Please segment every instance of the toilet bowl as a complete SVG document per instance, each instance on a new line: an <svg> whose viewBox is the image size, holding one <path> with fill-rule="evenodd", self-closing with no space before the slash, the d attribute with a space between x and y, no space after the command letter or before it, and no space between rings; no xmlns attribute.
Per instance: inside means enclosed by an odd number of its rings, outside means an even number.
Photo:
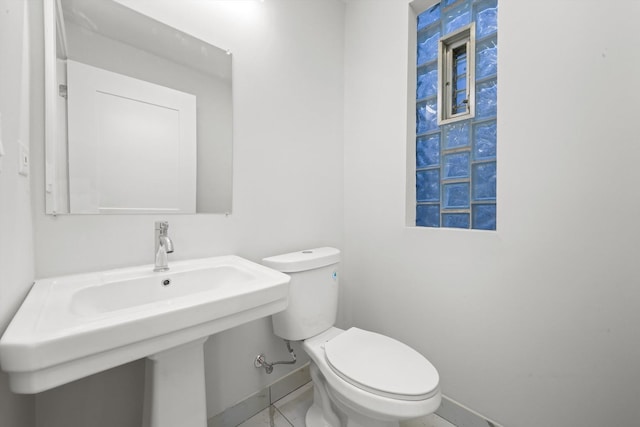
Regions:
<svg viewBox="0 0 640 427"><path fill-rule="evenodd" d="M272 317L275 334L287 340L302 341L302 347L312 360L310 369L314 387L314 401L306 416L306 427L398 427L400 421L424 416L434 412L440 405L441 397L438 372L429 361L414 349L390 337L357 328L344 330L334 327L337 309L339 252L336 248L319 248L265 258L263 264L291 275L288 309Z"/></svg>
<svg viewBox="0 0 640 427"><path fill-rule="evenodd" d="M439 407L441 399L438 373L431 363L414 350L403 344L386 336L352 327L346 331L333 327L328 330L303 342L303 348L319 372L319 378L314 378L314 385L325 389L333 402L343 412L350 412L351 418L359 418L359 423L341 423L345 425L382 426L397 426L399 421L416 418L432 413ZM306 426L322 425L311 420ZM316 394L324 392L315 389ZM318 404L323 405L321 399Z"/></svg>

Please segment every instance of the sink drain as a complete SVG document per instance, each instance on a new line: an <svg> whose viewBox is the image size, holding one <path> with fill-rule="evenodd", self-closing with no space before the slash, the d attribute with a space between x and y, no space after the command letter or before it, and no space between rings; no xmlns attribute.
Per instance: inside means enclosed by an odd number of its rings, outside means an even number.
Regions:
<svg viewBox="0 0 640 427"><path fill-rule="evenodd" d="M161 282L163 286L167 286L171 284L171 279L163 279L165 280L161 280L163 281Z"/></svg>

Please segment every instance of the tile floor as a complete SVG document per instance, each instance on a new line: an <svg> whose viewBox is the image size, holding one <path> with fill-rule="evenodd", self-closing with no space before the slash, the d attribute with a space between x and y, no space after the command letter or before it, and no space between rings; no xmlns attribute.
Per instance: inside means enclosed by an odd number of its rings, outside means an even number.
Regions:
<svg viewBox="0 0 640 427"><path fill-rule="evenodd" d="M313 400L313 392L312 383L308 383L288 395L277 401L272 405L241 424L237 427L305 427L305 415ZM423 418L401 423L401 427L455 427L454 425L434 414Z"/></svg>

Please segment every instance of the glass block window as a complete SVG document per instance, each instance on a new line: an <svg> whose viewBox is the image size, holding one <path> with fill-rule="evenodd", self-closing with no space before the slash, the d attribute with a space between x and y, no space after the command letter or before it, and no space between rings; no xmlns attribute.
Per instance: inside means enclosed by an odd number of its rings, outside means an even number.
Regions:
<svg viewBox="0 0 640 427"><path fill-rule="evenodd" d="M444 0L417 16L416 150L416 226L492 230L496 230L497 122L497 0ZM439 120L438 111L440 107L439 98L444 96L442 82L446 79L438 62L443 53L442 43L454 40L450 45L450 105L454 115L473 109L473 114L450 121ZM473 32L469 36L475 43L460 43L459 35L466 31ZM473 96L464 93L473 86ZM469 75L474 81L464 80ZM465 100L474 104L465 105Z"/></svg>

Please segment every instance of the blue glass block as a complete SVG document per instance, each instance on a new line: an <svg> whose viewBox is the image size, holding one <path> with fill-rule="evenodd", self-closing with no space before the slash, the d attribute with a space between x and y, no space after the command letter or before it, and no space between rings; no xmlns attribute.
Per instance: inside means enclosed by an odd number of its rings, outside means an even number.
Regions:
<svg viewBox="0 0 640 427"><path fill-rule="evenodd" d="M416 226L435 227L440 227L440 212L439 205L417 205L416 210Z"/></svg>
<svg viewBox="0 0 640 427"><path fill-rule="evenodd" d="M442 219L443 227L454 228L463 228L468 229L470 226L470 215L465 213L453 214L446 214L446 213L442 215Z"/></svg>
<svg viewBox="0 0 640 427"><path fill-rule="evenodd" d="M457 1L459 0L444 0L443 3L444 3L444 7L447 7L453 4Z"/></svg>
<svg viewBox="0 0 640 427"><path fill-rule="evenodd" d="M480 163L472 166L473 200L496 200L496 162L490 162L488 163Z"/></svg>
<svg viewBox="0 0 640 427"><path fill-rule="evenodd" d="M444 24L444 33L445 35L449 33L467 25L471 23L471 12L469 2L465 1L459 6L455 7L448 11L444 12L443 20Z"/></svg>
<svg viewBox="0 0 640 427"><path fill-rule="evenodd" d="M444 146L448 149L465 146L469 145L469 125L466 121L464 122L459 122L449 125L444 126Z"/></svg>
<svg viewBox="0 0 640 427"><path fill-rule="evenodd" d="M418 36L417 57L417 64L420 65L426 62L437 59L438 53L438 43L440 36L440 29L437 25L432 28L427 30Z"/></svg>
<svg viewBox="0 0 640 427"><path fill-rule="evenodd" d="M454 184L443 184L443 196L444 208L450 209L451 208L469 208L469 183L458 183Z"/></svg>
<svg viewBox="0 0 640 427"><path fill-rule="evenodd" d="M417 104L416 131L417 134L421 134L428 131L433 130L438 128L437 119L436 99L424 102Z"/></svg>
<svg viewBox="0 0 640 427"><path fill-rule="evenodd" d="M470 156L468 152L462 152L464 153L459 153L447 155L444 156L444 160L443 162L444 166L443 179L465 178L469 176L469 172Z"/></svg>
<svg viewBox="0 0 640 427"><path fill-rule="evenodd" d="M495 158L497 154L497 125L495 121L478 124L474 125L474 160L486 159Z"/></svg>
<svg viewBox="0 0 640 427"><path fill-rule="evenodd" d="M440 173L438 169L422 171L416 172L416 197L418 202L436 202L440 200Z"/></svg>
<svg viewBox="0 0 640 427"><path fill-rule="evenodd" d="M440 161L440 134L439 133L432 135L418 138L416 142L416 168L422 168L438 165Z"/></svg>
<svg viewBox="0 0 640 427"><path fill-rule="evenodd" d="M476 117L480 118L483 117L497 116L497 80L491 80L486 82L476 85Z"/></svg>
<svg viewBox="0 0 640 427"><path fill-rule="evenodd" d="M428 97L437 95L438 77L437 63L433 63L427 66L419 68L418 71L417 82L416 99L422 99Z"/></svg>
<svg viewBox="0 0 640 427"><path fill-rule="evenodd" d="M474 205L472 210L473 222L472 229L492 230L496 230L496 205L494 204L481 205Z"/></svg>
<svg viewBox="0 0 640 427"><path fill-rule="evenodd" d="M429 25L439 20L440 18L440 5L439 3L417 16L417 30L419 31L425 28Z"/></svg>
<svg viewBox="0 0 640 427"><path fill-rule="evenodd" d="M497 73L497 40L493 38L477 45L476 49L477 53L476 60L476 78L483 78Z"/></svg>
<svg viewBox="0 0 640 427"><path fill-rule="evenodd" d="M480 38L495 32L497 31L497 17L498 9L497 0L485 0L477 3L475 7L476 37Z"/></svg>

